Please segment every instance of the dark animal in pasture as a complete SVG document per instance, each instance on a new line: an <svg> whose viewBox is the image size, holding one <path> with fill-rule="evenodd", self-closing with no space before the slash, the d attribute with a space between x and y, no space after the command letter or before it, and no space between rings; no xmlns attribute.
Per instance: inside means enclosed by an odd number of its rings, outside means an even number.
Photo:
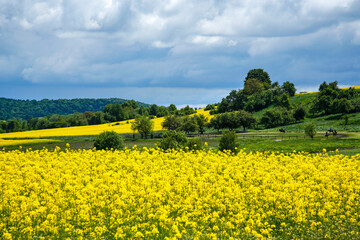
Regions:
<svg viewBox="0 0 360 240"><path fill-rule="evenodd" d="M285 129L282 128L278 130L281 132L284 133L286 132Z"/></svg>
<svg viewBox="0 0 360 240"><path fill-rule="evenodd" d="M327 139L330 134L331 133L333 135L337 135L337 131L332 129L331 127L328 131L326 131L325 135L324 135Z"/></svg>

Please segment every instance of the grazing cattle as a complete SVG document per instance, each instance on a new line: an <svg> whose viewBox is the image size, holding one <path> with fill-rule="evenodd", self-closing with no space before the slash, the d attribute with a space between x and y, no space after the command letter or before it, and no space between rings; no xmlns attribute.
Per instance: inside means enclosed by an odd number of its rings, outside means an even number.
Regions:
<svg viewBox="0 0 360 240"><path fill-rule="evenodd" d="M278 130L281 131L279 132L285 133L285 129L282 128Z"/></svg>
<svg viewBox="0 0 360 240"><path fill-rule="evenodd" d="M331 134L330 133L333 135L337 135L337 131L332 129L331 127L328 131L327 130L324 136L327 137Z"/></svg>

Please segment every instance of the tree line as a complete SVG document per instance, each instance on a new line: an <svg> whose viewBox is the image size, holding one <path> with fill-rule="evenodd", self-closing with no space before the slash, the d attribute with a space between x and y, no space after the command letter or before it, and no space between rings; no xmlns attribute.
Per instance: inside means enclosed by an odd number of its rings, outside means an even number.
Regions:
<svg viewBox="0 0 360 240"><path fill-rule="evenodd" d="M344 114L358 112L360 111L360 100L358 92L355 88L341 89L338 87L338 83L339 82L335 81L330 83L324 82L319 86L319 91L308 112L313 115L317 114L319 115L324 114L326 115L331 114L335 114L339 113Z"/></svg>
<svg viewBox="0 0 360 240"><path fill-rule="evenodd" d="M102 124L106 123L126 120L133 119L139 116L143 116L151 118L165 116L171 114L179 116L191 115L197 111L188 106L178 109L174 104L170 104L168 107L162 106L157 106L156 104L150 105L144 105L133 100L129 100L122 103L107 104L102 111L93 112L89 111L85 111L84 113L76 113L65 115L55 114L42 117L31 117L28 119L16 119L8 121L4 120L0 122L0 132L15 132L29 130L56 128L75 126L80 126Z"/></svg>
<svg viewBox="0 0 360 240"><path fill-rule="evenodd" d="M22 119L26 120L31 117L35 118L49 116L56 114L61 115L67 115L72 114L77 112L82 113L86 111L95 112L99 111L103 111L104 107L109 104L115 104L117 103L122 104L128 100L123 99L119 98L111 98L89 99L82 98L74 99L62 99L54 100L44 99L39 101L35 100L20 100L4 98L0 98L0 120L5 120L7 121L15 119ZM145 103L137 102L137 105L147 107L151 105Z"/></svg>

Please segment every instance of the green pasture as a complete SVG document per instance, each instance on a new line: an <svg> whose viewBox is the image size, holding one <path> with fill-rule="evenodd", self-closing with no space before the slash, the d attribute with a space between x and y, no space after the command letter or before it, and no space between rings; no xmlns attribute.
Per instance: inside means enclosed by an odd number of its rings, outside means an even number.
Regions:
<svg viewBox="0 0 360 240"><path fill-rule="evenodd" d="M301 132L292 132L280 133L275 131L271 132L269 131L252 131L245 133L237 133L237 140L241 148L245 148L245 152L260 152L271 151L289 153L294 151L299 152L313 153L322 152L324 148L328 151L334 151L338 149L340 153L351 155L360 154L360 132L341 132L336 136L331 135L327 138L324 137L322 133L318 133L314 139L307 137ZM30 149L39 150L45 147L51 151L57 146L62 149L66 149L66 143L70 143L70 148L75 149L92 149L95 136L85 136L81 137L59 137L55 138L61 142L42 144L31 144L22 146L22 150ZM139 139L125 138L124 144L127 148L131 148L136 145L140 149L144 147L151 148L155 148L159 143L160 139ZM216 134L208 135L204 134L201 138L203 143L207 142L208 148L216 150L218 146L221 134ZM5 150L12 150L19 149L19 146L7 146Z"/></svg>

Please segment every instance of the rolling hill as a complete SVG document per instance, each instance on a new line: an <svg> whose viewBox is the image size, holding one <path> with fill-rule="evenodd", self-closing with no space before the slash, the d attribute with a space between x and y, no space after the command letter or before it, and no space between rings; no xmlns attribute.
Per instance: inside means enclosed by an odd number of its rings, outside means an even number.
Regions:
<svg viewBox="0 0 360 240"><path fill-rule="evenodd" d="M55 114L64 115L72 114L76 112L82 113L88 111L95 112L99 111L103 111L104 107L108 104L112 104L119 103L121 104L129 100L118 98L112 98L90 99L83 98L73 99L63 99L53 100L45 99L37 101L38 100L23 100L4 98L0 98L0 120L23 119L27 119L31 117L42 117ZM147 107L151 105L140 102L137 102L139 106Z"/></svg>

